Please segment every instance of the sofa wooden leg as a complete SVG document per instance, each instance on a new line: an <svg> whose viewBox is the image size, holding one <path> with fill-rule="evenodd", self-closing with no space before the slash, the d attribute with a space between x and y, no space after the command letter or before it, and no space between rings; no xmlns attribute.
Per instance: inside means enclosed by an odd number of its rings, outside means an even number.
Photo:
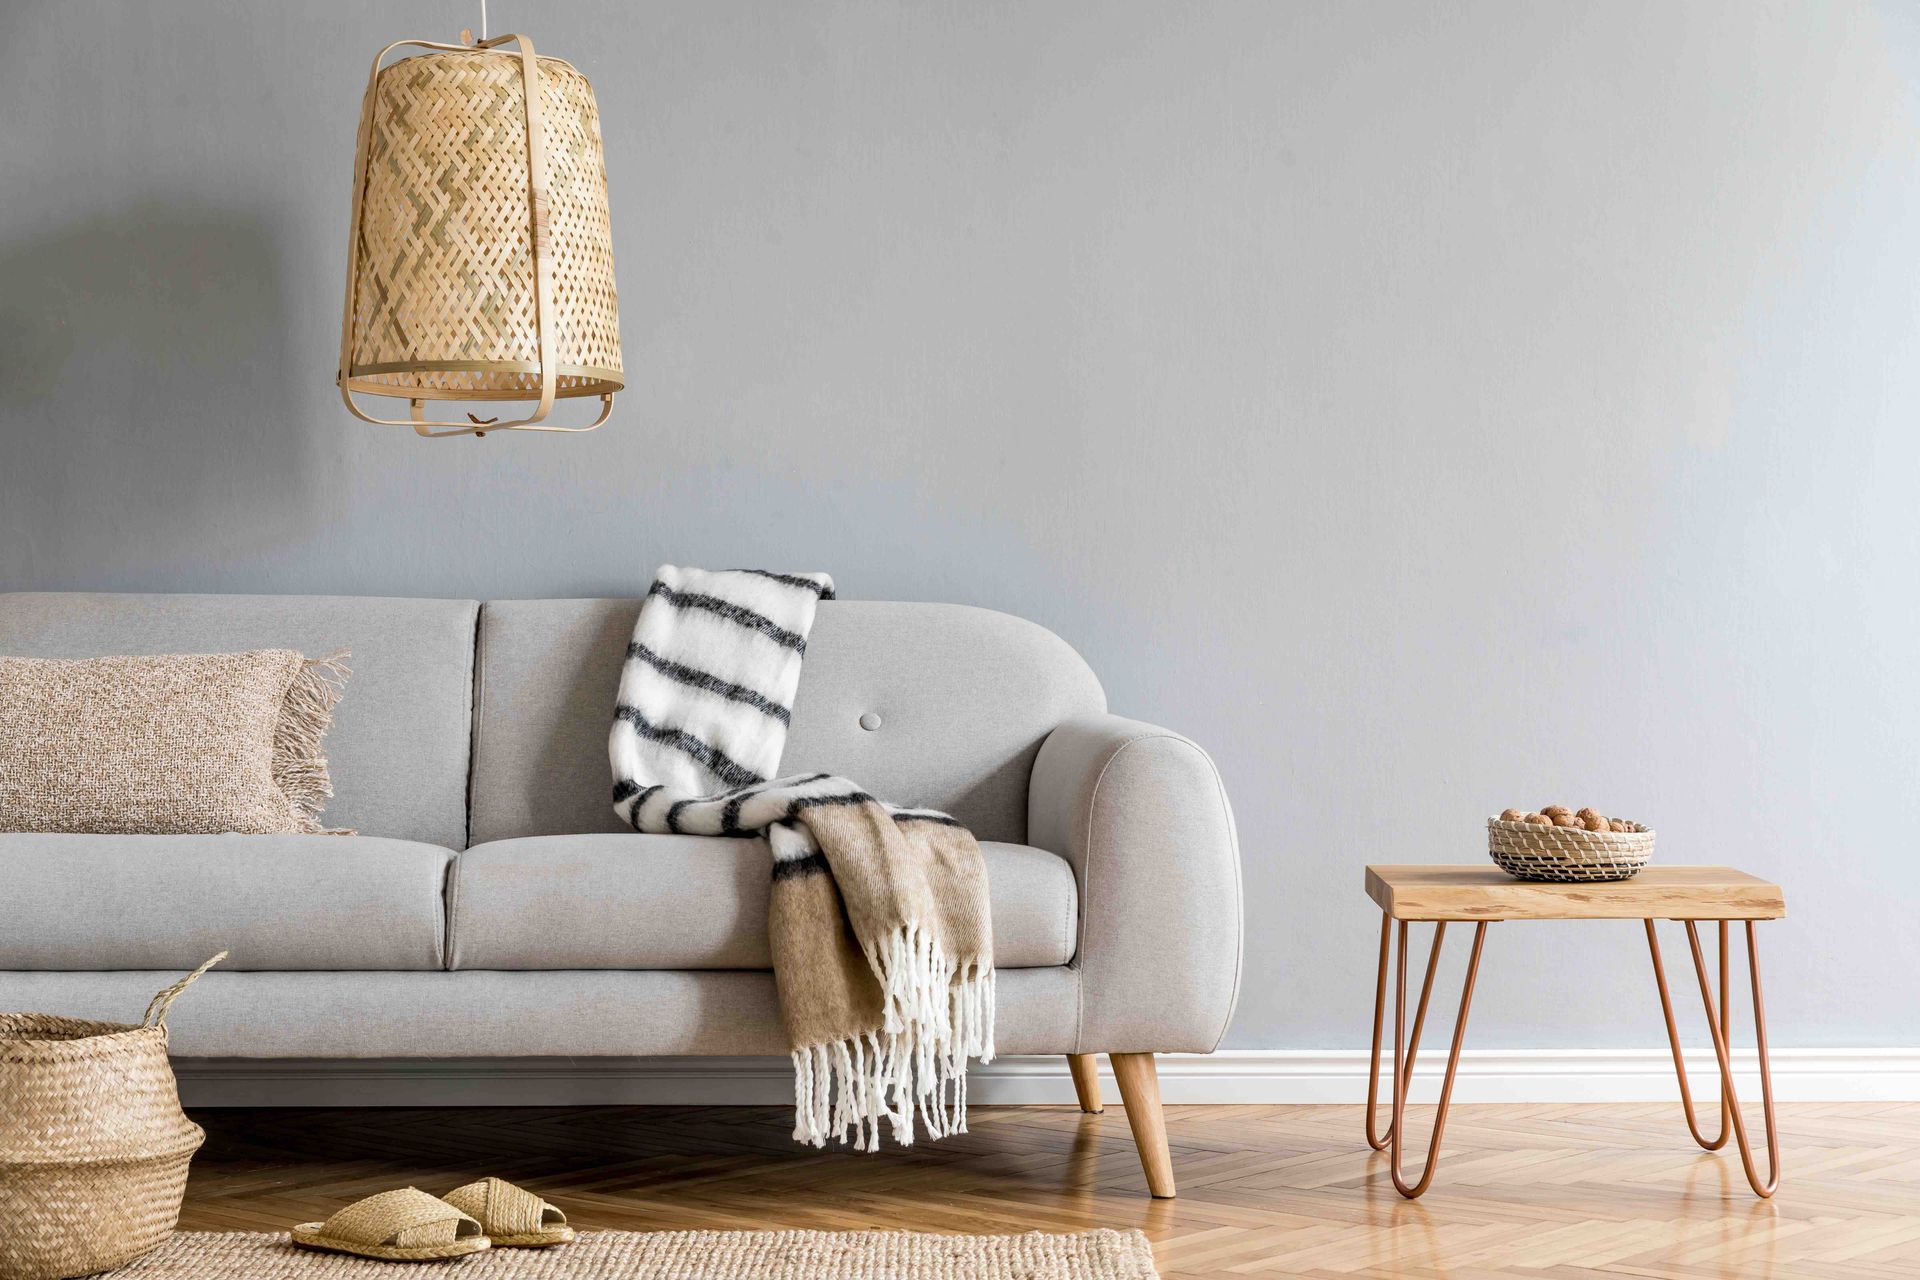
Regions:
<svg viewBox="0 0 1920 1280"><path fill-rule="evenodd" d="M1104 1112L1097 1072L1097 1057L1093 1054L1068 1054L1067 1059L1080 1108L1084 1113L1097 1114Z"/></svg>
<svg viewBox="0 0 1920 1280"><path fill-rule="evenodd" d="M1156 1198L1174 1198L1176 1191L1154 1058L1152 1053L1109 1053L1110 1059L1150 1192Z"/></svg>

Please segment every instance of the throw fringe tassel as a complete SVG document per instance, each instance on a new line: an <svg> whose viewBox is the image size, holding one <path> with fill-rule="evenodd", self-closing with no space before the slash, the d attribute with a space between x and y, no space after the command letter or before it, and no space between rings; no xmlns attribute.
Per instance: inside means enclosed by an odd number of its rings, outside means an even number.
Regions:
<svg viewBox="0 0 1920 1280"><path fill-rule="evenodd" d="M913 1143L916 1111L930 1138L966 1132L966 1071L970 1058L990 1063L994 1055L995 971L975 958L956 962L934 947L930 933L911 922L865 950L882 985L885 1010L882 1029L794 1050L796 1117L795 1139L822 1148L829 1138L868 1151L878 1150L883 1119L899 1146Z"/></svg>

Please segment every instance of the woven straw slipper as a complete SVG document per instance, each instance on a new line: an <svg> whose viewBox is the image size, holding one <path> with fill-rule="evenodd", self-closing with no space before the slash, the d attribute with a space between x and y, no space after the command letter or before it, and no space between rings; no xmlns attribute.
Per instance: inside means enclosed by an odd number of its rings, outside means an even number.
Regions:
<svg viewBox="0 0 1920 1280"><path fill-rule="evenodd" d="M570 1243L576 1235L561 1211L529 1192L499 1178L489 1177L449 1192L444 1198L447 1203L477 1219L496 1248L537 1248Z"/></svg>
<svg viewBox="0 0 1920 1280"><path fill-rule="evenodd" d="M290 1229L291 1243L303 1248L355 1255L383 1261L440 1261L487 1250L493 1244L476 1219L443 1200L411 1187L380 1193L347 1206L323 1223L306 1223Z"/></svg>

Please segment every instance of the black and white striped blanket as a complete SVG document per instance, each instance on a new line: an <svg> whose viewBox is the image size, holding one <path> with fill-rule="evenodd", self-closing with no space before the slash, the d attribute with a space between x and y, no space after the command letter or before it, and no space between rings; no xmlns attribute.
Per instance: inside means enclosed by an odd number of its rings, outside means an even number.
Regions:
<svg viewBox="0 0 1920 1280"><path fill-rule="evenodd" d="M796 1138L821 1146L829 1136L874 1150L883 1117L903 1145L913 1139L916 1110L932 1137L964 1130L966 1060L992 1058L994 989L984 864L971 834L945 813L883 804L849 780L824 773L776 778L817 604L834 594L828 575L704 570L662 566L640 610L622 674L610 742L616 811L638 832L766 838L772 852L773 897L769 926L777 980L796 1070Z"/></svg>

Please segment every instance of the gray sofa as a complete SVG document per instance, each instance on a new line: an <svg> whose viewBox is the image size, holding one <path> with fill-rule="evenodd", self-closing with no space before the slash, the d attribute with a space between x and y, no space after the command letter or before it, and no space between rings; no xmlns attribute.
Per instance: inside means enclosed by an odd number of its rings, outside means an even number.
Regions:
<svg viewBox="0 0 1920 1280"><path fill-rule="evenodd" d="M760 842L633 834L612 813L605 738L637 599L466 601L413 599L0 593L0 652L24 657L351 647L353 674L327 743L336 791L325 820L360 833L347 836L120 836L0 834L0 1008L127 1019L167 980L224 947L233 958L199 984L173 1023L177 1056L321 1058L783 1055L765 932L769 857ZM1214 1049L1234 1009L1241 955L1241 896L1234 822L1214 763L1185 737L1107 713L1100 683L1075 651L1037 624L955 605L837 601L819 607L782 770L841 772L889 800L947 809L978 834L988 863L999 982L999 1052L1073 1056L1076 1079L1091 1085L1091 1054L1111 1053L1153 1191L1173 1193L1150 1054Z"/></svg>

